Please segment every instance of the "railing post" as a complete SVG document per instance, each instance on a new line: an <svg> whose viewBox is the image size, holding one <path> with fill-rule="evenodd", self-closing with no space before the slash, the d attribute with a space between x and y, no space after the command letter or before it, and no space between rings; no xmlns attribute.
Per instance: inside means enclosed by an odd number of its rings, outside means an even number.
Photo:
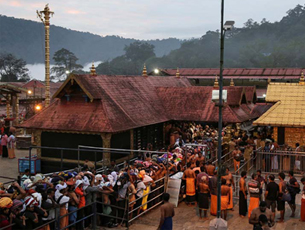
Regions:
<svg viewBox="0 0 305 230"><path fill-rule="evenodd" d="M29 151L29 165L30 175L31 173L31 158L32 154L31 153L32 149L30 146Z"/></svg>
<svg viewBox="0 0 305 230"><path fill-rule="evenodd" d="M60 162L61 172L63 169L63 150L61 148L61 164Z"/></svg>
<svg viewBox="0 0 305 230"><path fill-rule="evenodd" d="M98 153L94 152L95 164L95 171L97 167L97 155L96 154Z"/></svg>
<svg viewBox="0 0 305 230"><path fill-rule="evenodd" d="M92 226L93 230L96 230L97 222L97 209L96 205L97 207L96 202L95 200L92 204L93 205L92 210L94 215L93 216L93 221Z"/></svg>
<svg viewBox="0 0 305 230"><path fill-rule="evenodd" d="M126 214L127 212L126 221L126 226L128 230L129 228L129 194L127 189L127 191L128 195L126 201L127 199L127 211Z"/></svg>
<svg viewBox="0 0 305 230"><path fill-rule="evenodd" d="M55 217L56 219L57 217L55 228L56 230L60 230L60 208L58 212L58 214L55 210ZM58 215L56 218L56 212Z"/></svg>
<svg viewBox="0 0 305 230"><path fill-rule="evenodd" d="M78 145L78 170L80 167L80 149Z"/></svg>

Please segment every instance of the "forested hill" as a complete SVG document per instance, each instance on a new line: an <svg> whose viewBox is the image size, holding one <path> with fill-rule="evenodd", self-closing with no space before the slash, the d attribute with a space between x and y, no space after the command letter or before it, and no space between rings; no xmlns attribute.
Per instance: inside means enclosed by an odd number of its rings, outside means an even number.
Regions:
<svg viewBox="0 0 305 230"><path fill-rule="evenodd" d="M124 47L137 40L135 39L128 39L117 36L107 36L103 37L86 32L81 32L72 30L57 26L51 25L50 30L50 44L51 62L54 53L59 49L64 48L71 51L78 57L81 64L87 63L93 61L105 61L124 54ZM4 52L11 53L20 58L23 58L28 64L39 63L44 63L44 27L42 23L33 21L13 18L0 15L0 53ZM174 38L170 38L168 39L146 41L155 46L155 52L157 56L162 56L169 53L172 50L179 48L182 41Z"/></svg>
<svg viewBox="0 0 305 230"><path fill-rule="evenodd" d="M245 23L243 28L236 28L230 32L226 32L225 47L225 67L249 68L284 67L305 67L305 6L298 5L293 9L289 10L287 13L279 22L271 23L264 19L260 22L255 22L250 19ZM178 67L191 68L214 68L219 67L219 55L220 51L219 44L219 40L220 36L218 31L209 31L199 39L194 39L183 43L179 49L173 51L168 55L160 58L154 57L150 58L146 63L148 68L152 69L157 67L162 68L174 68Z"/></svg>

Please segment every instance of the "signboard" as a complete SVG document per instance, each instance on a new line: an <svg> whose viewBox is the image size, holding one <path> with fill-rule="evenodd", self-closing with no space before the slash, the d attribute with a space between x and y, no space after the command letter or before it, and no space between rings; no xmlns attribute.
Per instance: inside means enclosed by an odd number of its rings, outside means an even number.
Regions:
<svg viewBox="0 0 305 230"><path fill-rule="evenodd" d="M169 178L167 185L167 189L166 192L170 194L170 198L169 202L173 204L176 208L178 206L179 198L181 183L181 179L175 179Z"/></svg>

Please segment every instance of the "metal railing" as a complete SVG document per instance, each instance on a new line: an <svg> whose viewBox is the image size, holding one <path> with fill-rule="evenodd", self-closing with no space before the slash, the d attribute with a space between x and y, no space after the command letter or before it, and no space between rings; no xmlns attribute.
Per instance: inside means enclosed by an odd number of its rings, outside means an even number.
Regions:
<svg viewBox="0 0 305 230"><path fill-rule="evenodd" d="M274 151L270 152L264 151L258 151L257 154L256 168L262 170L263 172L270 173L274 173L285 172L294 171L295 174L302 174L305 170L305 153L303 152L285 151Z"/></svg>
<svg viewBox="0 0 305 230"><path fill-rule="evenodd" d="M167 176L165 176L153 182L155 183L157 187L152 190L151 189L153 187L150 187L150 191L149 193L145 194L145 196L136 199L136 200L129 202L128 200L128 211L130 206L130 205L137 202L137 201L143 199L146 195L147 197L147 202L143 203L139 206L133 209L128 212L128 222L129 224L136 219L159 205L163 202L161 198L161 197L164 193L165 189L165 181L167 178ZM133 213L144 206L148 205L149 203L153 202L154 200L154 203L148 208L141 213L138 214L138 215L133 216ZM150 194L154 194L153 198L148 200ZM134 217L130 218L129 219L130 216L131 215ZM131 194L129 194L129 198Z"/></svg>
<svg viewBox="0 0 305 230"><path fill-rule="evenodd" d="M254 171L252 170L257 170L255 162L257 161L257 155L258 151L261 151L261 147L256 150L253 150L252 154L250 155L250 159L246 160L236 171L235 170L233 175L235 186L235 191L233 191L233 197L234 199L238 199L239 197L239 189L240 191L239 185L240 175L239 175L242 171L246 171L247 173L247 178L250 179L251 177L250 173Z"/></svg>
<svg viewBox="0 0 305 230"><path fill-rule="evenodd" d="M60 230L60 223L62 219L84 208L92 206L92 213L61 229L66 229L74 225L87 219L91 218L92 229L96 229L97 220L96 219L97 216L102 216L106 217L111 218L117 221L125 222L128 229L129 224L136 219L159 205L163 202L161 197L164 193L165 189L165 183L168 176L167 175L153 182L157 187L150 187L149 193L145 194L144 197L148 196L147 197L147 201L136 208L130 210L129 206L138 200L143 199L139 197L136 201L129 202L129 198L122 199L126 201L124 207L119 206L115 204L106 204L99 201L95 201L91 203L80 209L70 212L67 214L62 216L58 215L54 219L47 222L37 228L38 229L52 224L55 230ZM60 150L61 154L61 160L60 169L63 170L64 155L64 151L87 151L96 153L100 152L123 153L128 154L131 152L148 153L150 158L154 154L160 155L166 153L164 152L152 151L134 150L111 149L87 146L80 146L82 147L86 147L86 149L60 148L37 146L32 146L29 150L29 168L31 167L32 149L51 149ZM97 211L96 206L98 205L107 206L111 207L115 210L114 214L112 213L108 214L102 213ZM150 206L142 212L138 214L132 215L146 205ZM97 173L104 172L109 168L104 166L101 168L97 169ZM138 158L131 158L130 160L128 156L128 164L132 163ZM123 163L116 165L120 168L124 168L126 162L121 162ZM1 228L0 230L8 229L15 225L14 224ZM122 218L118 213L120 209L124 214ZM44 174L46 176L54 174L54 172L50 173ZM166 164L167 171L168 173L168 164ZM70 169L65 171L71 171L75 169ZM78 162L80 162L79 159L79 153L78 156ZM97 162L95 162L95 166L97 166ZM108 195L113 197L113 194ZM168 162L168 159L165 161Z"/></svg>

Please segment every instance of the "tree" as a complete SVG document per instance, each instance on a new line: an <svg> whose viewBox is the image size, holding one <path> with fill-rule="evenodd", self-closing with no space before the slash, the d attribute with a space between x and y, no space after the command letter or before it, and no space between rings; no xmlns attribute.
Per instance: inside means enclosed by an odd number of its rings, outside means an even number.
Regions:
<svg viewBox="0 0 305 230"><path fill-rule="evenodd" d="M132 43L124 48L125 52L125 55L119 56L110 61L105 62L100 64L96 69L97 73L100 74L124 75L136 75L140 74L144 64L147 60L156 56L154 52L154 45L149 44L138 41Z"/></svg>
<svg viewBox="0 0 305 230"><path fill-rule="evenodd" d="M154 45L149 44L145 42L145 43L138 41L131 43L129 46L125 46L124 51L125 49L125 55L127 59L133 62L145 61L147 59L155 56L154 49Z"/></svg>
<svg viewBox="0 0 305 230"><path fill-rule="evenodd" d="M22 59L20 59L16 58L13 54L1 54L0 57L0 72L1 82L11 82L21 81L23 82L31 80L28 73L29 69L24 66L26 66L26 62Z"/></svg>
<svg viewBox="0 0 305 230"><path fill-rule="evenodd" d="M82 70L83 66L79 64L75 63L79 60L78 59L75 55L75 54L66 49L63 48L54 53L53 59L55 62L55 66L51 68L51 73L56 74L50 78L53 80L64 80L66 77L68 73L77 73Z"/></svg>

